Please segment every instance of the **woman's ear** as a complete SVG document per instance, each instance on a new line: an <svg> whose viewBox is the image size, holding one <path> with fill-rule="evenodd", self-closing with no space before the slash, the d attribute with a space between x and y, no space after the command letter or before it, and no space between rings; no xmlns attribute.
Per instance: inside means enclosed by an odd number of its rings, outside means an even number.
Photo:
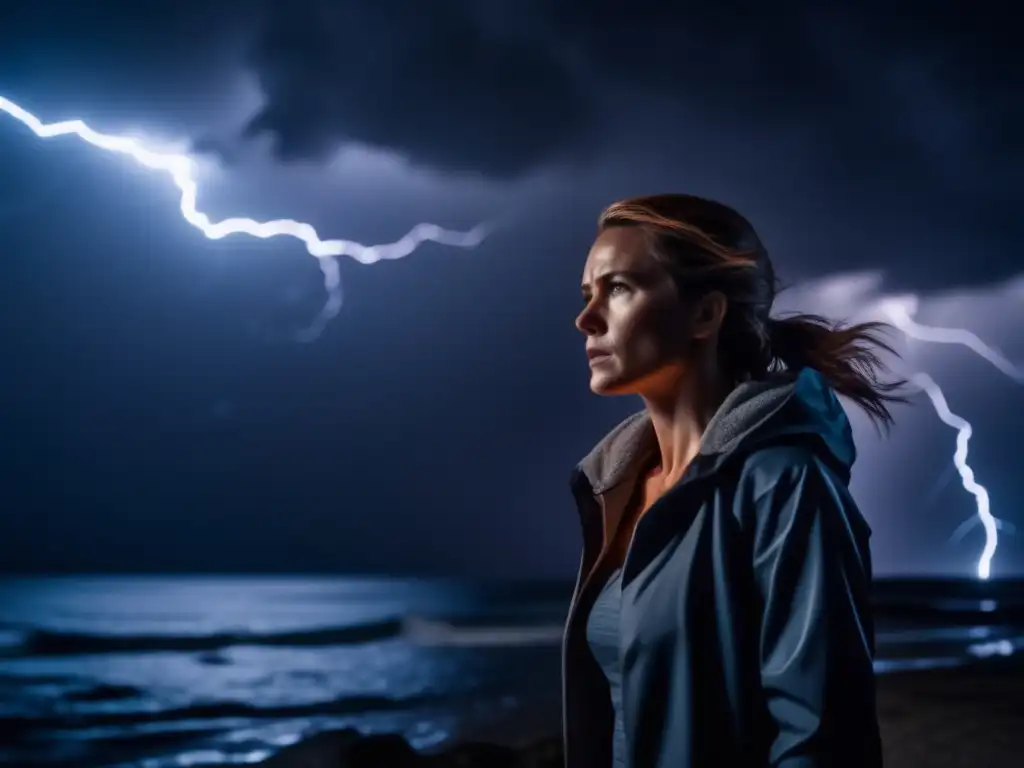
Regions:
<svg viewBox="0 0 1024 768"><path fill-rule="evenodd" d="M719 291L711 291L703 296L694 303L693 308L691 337L695 339L705 339L713 337L719 332L728 308L728 301L725 295Z"/></svg>

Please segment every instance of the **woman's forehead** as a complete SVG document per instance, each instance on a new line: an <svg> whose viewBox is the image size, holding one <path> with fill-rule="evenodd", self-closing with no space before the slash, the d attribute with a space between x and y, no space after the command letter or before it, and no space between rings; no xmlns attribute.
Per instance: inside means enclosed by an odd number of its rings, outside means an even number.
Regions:
<svg viewBox="0 0 1024 768"><path fill-rule="evenodd" d="M605 229L596 239L589 253L584 269L585 280L590 281L598 279L605 273L623 271L633 271L648 268L653 265L648 252L648 242L642 231L636 228L623 228Z"/></svg>

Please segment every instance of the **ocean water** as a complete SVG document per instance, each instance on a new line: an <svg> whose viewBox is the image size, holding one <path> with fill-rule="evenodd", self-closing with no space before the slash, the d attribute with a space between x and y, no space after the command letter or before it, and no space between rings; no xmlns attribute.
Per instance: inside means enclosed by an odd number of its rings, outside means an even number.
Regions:
<svg viewBox="0 0 1024 768"><path fill-rule="evenodd" d="M516 717L533 707L556 711L560 676L559 645L571 584L489 586L391 578L177 577L28 578L0 580L0 764L19 767L56 766L160 768L253 763L320 730L350 726L369 732L401 732L423 750L442 745L468 728ZM968 583L907 583L878 585L878 671L967 663L982 656L1012 654L1024 647L1024 595L1019 585L980 588Z"/></svg>

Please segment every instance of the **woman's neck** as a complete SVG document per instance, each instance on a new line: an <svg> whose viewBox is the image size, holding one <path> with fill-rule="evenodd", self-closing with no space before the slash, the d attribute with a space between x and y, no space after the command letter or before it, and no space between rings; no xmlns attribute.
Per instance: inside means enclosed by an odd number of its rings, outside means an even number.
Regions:
<svg viewBox="0 0 1024 768"><path fill-rule="evenodd" d="M660 457L660 464L656 471L661 475L664 487L670 486L679 480L699 451L700 443L708 424L730 390L720 376L689 376L672 388L671 395L659 398L643 397L657 440Z"/></svg>

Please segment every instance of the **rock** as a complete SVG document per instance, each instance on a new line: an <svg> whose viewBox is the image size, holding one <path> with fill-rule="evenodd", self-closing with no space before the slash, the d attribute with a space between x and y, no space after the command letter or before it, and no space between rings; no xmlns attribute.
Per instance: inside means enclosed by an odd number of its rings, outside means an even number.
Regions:
<svg viewBox="0 0 1024 768"><path fill-rule="evenodd" d="M536 741L523 748L520 753L519 762L516 768L562 768L563 760L562 741L560 737L553 736Z"/></svg>
<svg viewBox="0 0 1024 768"><path fill-rule="evenodd" d="M418 768L425 765L425 759L400 735L396 734L367 735L350 744L345 755L345 761L338 768Z"/></svg>
<svg viewBox="0 0 1024 768"><path fill-rule="evenodd" d="M470 742L456 745L427 759L426 764L433 768L519 768L519 753L513 748L494 744Z"/></svg>
<svg viewBox="0 0 1024 768"><path fill-rule="evenodd" d="M284 748L260 764L264 768L344 768L347 754L351 745L364 737L356 729L343 729L318 733L299 742Z"/></svg>
<svg viewBox="0 0 1024 768"><path fill-rule="evenodd" d="M561 740L557 738L542 739L521 749L484 742L465 742L431 755L420 755L400 734L364 735L353 729L321 732L285 749L260 764L264 768L562 768Z"/></svg>

